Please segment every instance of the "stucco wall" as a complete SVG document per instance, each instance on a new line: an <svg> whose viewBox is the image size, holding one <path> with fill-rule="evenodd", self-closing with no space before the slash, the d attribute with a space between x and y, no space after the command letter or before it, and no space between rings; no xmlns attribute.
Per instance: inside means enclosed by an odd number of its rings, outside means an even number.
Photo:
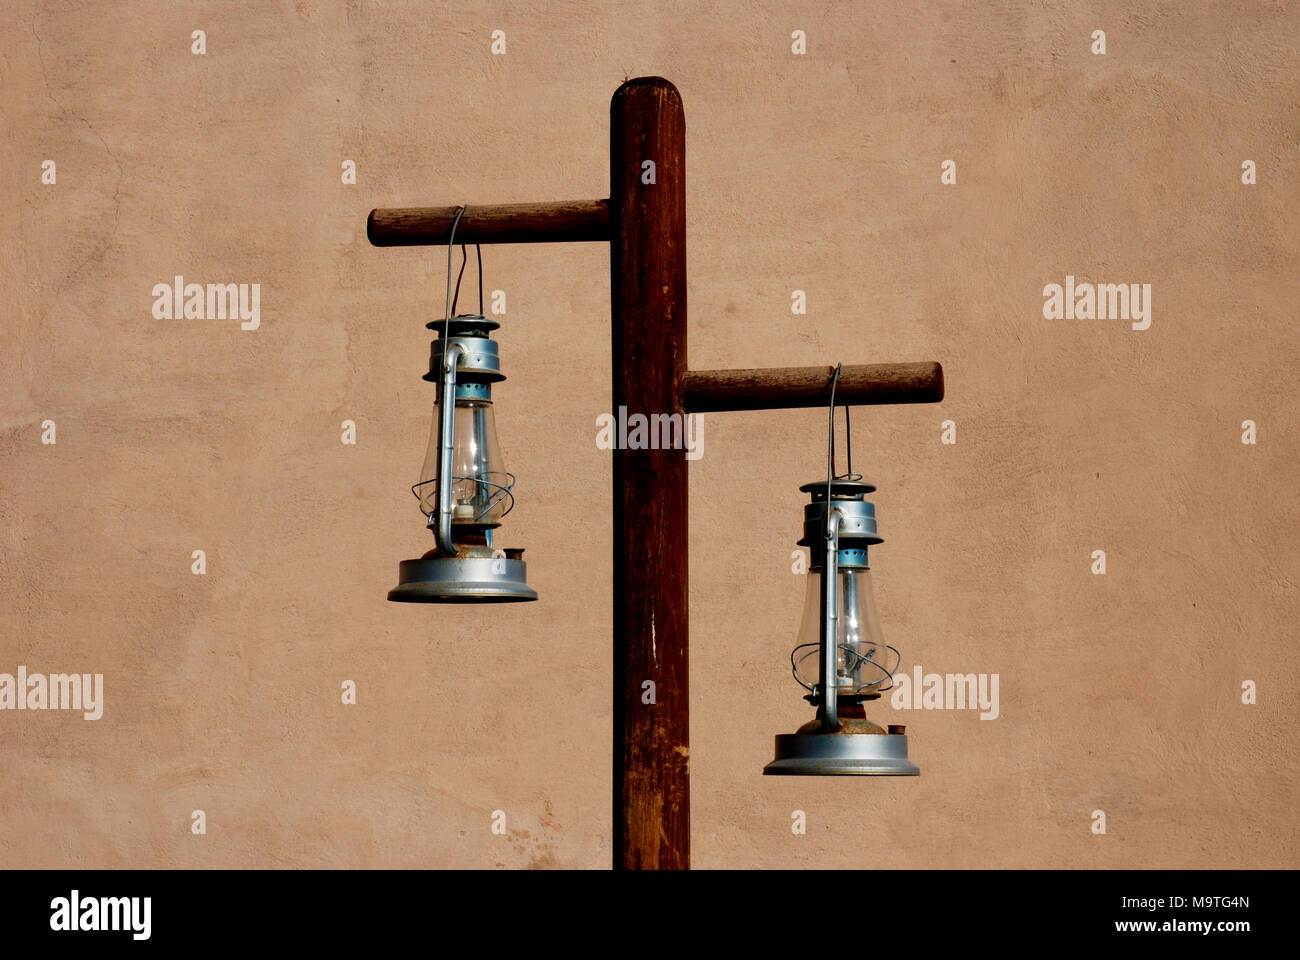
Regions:
<svg viewBox="0 0 1300 960"><path fill-rule="evenodd" d="M858 409L853 418L855 465L873 483L885 543L873 556L884 628L911 671L999 675L999 715L875 706L873 718L907 724L920 779L762 778L773 740L810 715L787 671L804 585L791 570L804 482L825 474L823 411L709 414L691 480L693 862L697 866L1297 866L1297 713L1297 259L1300 12L1291 4L965 3L10 3L0 9L4 231L0 233L0 671L103 673L104 715L0 711L0 863L6 866L608 866L610 862L610 454L595 445L595 418L609 409L609 253L599 244L484 247L487 289L508 293L500 343L509 379L497 392L502 445L520 484L506 540L524 547L540 603L479 609L387 604L399 561L432 546L410 495L431 425L425 321L442 315L444 248L373 249L364 234L370 207L606 197L609 97L625 76L664 75L680 88L687 115L691 365L699 369L939 359L948 377L943 405ZM153 286L186 281L260 284L260 323L153 317ZM1082 281L1151 284L1151 321L1045 319L1044 285ZM508 835L490 832L494 810L507 812ZM807 54L791 53L793 30L807 31ZM356 445L340 443L342 421L356 422Z"/></svg>

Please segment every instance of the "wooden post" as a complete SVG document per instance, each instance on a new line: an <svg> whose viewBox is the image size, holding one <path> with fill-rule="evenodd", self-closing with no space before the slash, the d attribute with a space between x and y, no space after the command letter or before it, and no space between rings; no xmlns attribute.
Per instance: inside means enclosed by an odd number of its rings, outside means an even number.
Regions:
<svg viewBox="0 0 1300 960"><path fill-rule="evenodd" d="M687 569L688 565L687 464L682 450L615 450L613 457L613 580L614 866L625 869L684 869L689 867L689 723ZM684 112L679 92L662 78L638 78L622 85L611 101L611 242L613 414L682 414L678 387L687 365Z"/></svg>
<svg viewBox="0 0 1300 960"><path fill-rule="evenodd" d="M455 238L466 243L609 241L611 254L613 415L625 406L628 415L806 407L827 404L831 367L688 371L687 362L684 111L679 93L669 81L654 77L631 80L617 90L611 102L610 199L467 207ZM617 450L613 453L613 791L614 867L622 869L683 869L689 867L688 512L687 462L683 450ZM943 372L937 362L842 367L835 400L844 405L941 402L944 392ZM367 236L374 246L443 245L459 206L372 210L367 223Z"/></svg>

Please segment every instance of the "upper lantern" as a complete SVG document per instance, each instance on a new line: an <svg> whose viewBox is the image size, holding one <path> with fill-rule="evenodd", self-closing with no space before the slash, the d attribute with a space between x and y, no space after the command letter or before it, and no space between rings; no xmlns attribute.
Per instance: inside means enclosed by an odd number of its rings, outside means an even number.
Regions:
<svg viewBox="0 0 1300 960"><path fill-rule="evenodd" d="M499 602L536 600L538 594L527 584L522 549L500 547L494 540L502 519L513 508L514 475L504 469L496 431L491 385L504 380L497 345L489 336L500 324L477 313L434 321L426 325L440 334L431 344L430 368L424 379L440 383L426 456L419 477L412 489L435 540L435 548L420 558L400 562L399 585L387 594L390 600L408 602Z"/></svg>

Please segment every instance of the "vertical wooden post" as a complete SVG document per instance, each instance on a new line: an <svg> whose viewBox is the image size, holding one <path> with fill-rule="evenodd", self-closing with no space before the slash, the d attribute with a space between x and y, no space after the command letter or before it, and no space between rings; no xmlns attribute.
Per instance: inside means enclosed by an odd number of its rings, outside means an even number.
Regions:
<svg viewBox="0 0 1300 960"><path fill-rule="evenodd" d="M689 867L689 722L687 572L688 563L687 466L683 450L615 449L613 479L614 865L616 869L684 869ZM611 174L610 219L614 414L683 414L679 389L687 364L685 210L685 123L680 94L669 80L653 77L633 79L616 90L611 103ZM654 682L654 703L648 703L646 681Z"/></svg>

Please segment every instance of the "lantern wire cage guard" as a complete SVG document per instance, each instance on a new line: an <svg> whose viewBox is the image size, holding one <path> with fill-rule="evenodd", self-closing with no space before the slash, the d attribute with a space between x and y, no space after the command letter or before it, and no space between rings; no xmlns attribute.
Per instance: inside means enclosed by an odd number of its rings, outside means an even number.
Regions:
<svg viewBox="0 0 1300 960"><path fill-rule="evenodd" d="M842 643L837 647L847 660L846 669L851 675L860 667L869 667L880 673L877 678L860 684L853 688L853 693L883 693L893 688L893 680L901 662L901 653L890 644L870 644L865 654ZM816 680L807 679L803 666L809 658L818 655L821 643L807 643L796 646L790 654L793 678L810 693L815 694L817 689ZM874 657L881 647L893 653L893 667L887 667ZM799 656L801 650L806 651Z"/></svg>

